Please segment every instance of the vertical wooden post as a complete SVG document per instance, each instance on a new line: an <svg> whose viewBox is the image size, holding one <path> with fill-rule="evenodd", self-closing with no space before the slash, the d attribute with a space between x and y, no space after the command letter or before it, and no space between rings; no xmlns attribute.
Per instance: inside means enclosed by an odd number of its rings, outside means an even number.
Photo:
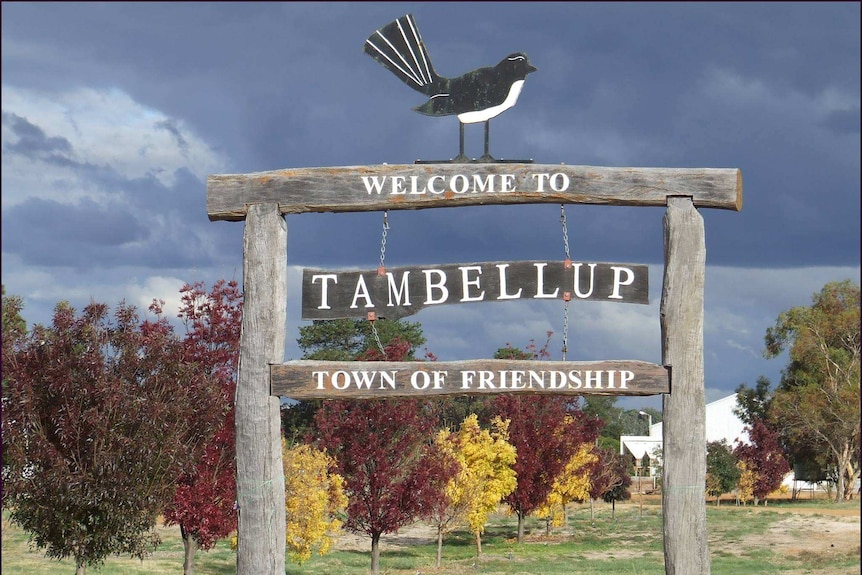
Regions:
<svg viewBox="0 0 862 575"><path fill-rule="evenodd" d="M705 265L705 244L703 220L689 197L668 197L664 225L665 269L661 306L662 349L664 366L670 366L671 390L663 399L663 485L662 489L664 550L666 575L710 575L710 562L706 526L705 479L706 469L705 398L703 359L703 320Z"/></svg>
<svg viewBox="0 0 862 575"><path fill-rule="evenodd" d="M238 525L237 575L283 575L285 571L285 528L284 479L281 459L279 398L270 398L269 363L283 362L286 331L287 249L287 225L276 204L250 205L245 222L243 253L243 281L244 303L235 407Z"/></svg>

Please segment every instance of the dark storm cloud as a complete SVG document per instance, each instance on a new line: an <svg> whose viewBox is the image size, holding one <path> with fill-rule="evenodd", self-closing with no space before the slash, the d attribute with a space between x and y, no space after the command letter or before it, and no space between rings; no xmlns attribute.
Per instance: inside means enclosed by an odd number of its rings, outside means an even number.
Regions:
<svg viewBox="0 0 862 575"><path fill-rule="evenodd" d="M2 123L9 128L17 140L4 146L4 152L17 153L31 158L38 159L54 163L65 164L69 162L68 157L72 151L72 147L69 141L62 137L47 137L44 131L39 127L31 123L26 119L14 113L2 112Z"/></svg>
<svg viewBox="0 0 862 575"><path fill-rule="evenodd" d="M146 240L148 236L148 230L126 211L114 206L99 205L87 198L71 205L38 198L30 198L20 204L3 210L2 219L3 251L19 255L24 263L32 265L98 267L111 263L132 244Z"/></svg>

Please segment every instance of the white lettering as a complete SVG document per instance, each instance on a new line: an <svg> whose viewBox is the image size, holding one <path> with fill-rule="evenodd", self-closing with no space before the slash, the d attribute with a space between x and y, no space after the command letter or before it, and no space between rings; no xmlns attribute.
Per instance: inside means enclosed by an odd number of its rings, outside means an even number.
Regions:
<svg viewBox="0 0 862 575"><path fill-rule="evenodd" d="M506 268L508 268L509 264L497 264L500 274L500 294L497 299L499 300L516 299L521 298L522 288L518 290L517 294L507 294L506 275Z"/></svg>
<svg viewBox="0 0 862 575"><path fill-rule="evenodd" d="M405 180L405 176L390 176L392 187L391 195L402 195L406 194L406 190L403 187Z"/></svg>
<svg viewBox="0 0 862 575"><path fill-rule="evenodd" d="M470 389L473 383L473 377L476 372L471 370L465 370L461 372L461 376L462 382L461 389Z"/></svg>
<svg viewBox="0 0 862 575"><path fill-rule="evenodd" d="M569 178L566 174L562 173L556 173L551 176L549 181L551 188L556 192L561 192L567 190L569 185Z"/></svg>
<svg viewBox="0 0 862 575"><path fill-rule="evenodd" d="M510 192L515 190L514 183L515 176L510 174L501 175L501 193Z"/></svg>
<svg viewBox="0 0 862 575"><path fill-rule="evenodd" d="M410 176L411 180L411 188L410 195L424 195L427 191L423 188L420 192L417 185L418 181L418 176Z"/></svg>
<svg viewBox="0 0 862 575"><path fill-rule="evenodd" d="M330 280L337 284L337 275L335 274L312 275L312 284L314 284L317 279L321 279L321 305L316 309L332 309L328 304L328 285L327 281Z"/></svg>
<svg viewBox="0 0 862 575"><path fill-rule="evenodd" d="M442 270L436 269L430 269L428 270L422 270L425 276L426 282L426 299L425 304L430 305L443 303L447 300L449 293L445 285L446 281L446 275ZM439 289L441 296L435 300L432 294L434 289ZM432 275L436 275L439 281L435 284L432 280Z"/></svg>
<svg viewBox="0 0 862 575"><path fill-rule="evenodd" d="M450 188L457 194L462 194L468 191L469 187L469 180L466 176L462 175L454 175L450 180Z"/></svg>
<svg viewBox="0 0 862 575"><path fill-rule="evenodd" d="M434 186L434 180L443 180L445 177L437 175L429 178L427 185L428 190L433 194L440 194L444 193L445 189L437 190Z"/></svg>
<svg viewBox="0 0 862 575"><path fill-rule="evenodd" d="M378 176L371 176L370 178L367 176L362 176L362 180L365 186L367 192L370 196L374 192L379 195L381 192L385 183L386 177L379 178Z"/></svg>
<svg viewBox="0 0 862 575"><path fill-rule="evenodd" d="M545 263L537 263L533 265L537 268L537 288L535 298L541 299L542 298L556 298L559 292L559 287L551 294L544 293L544 268L549 264Z"/></svg>
<svg viewBox="0 0 862 575"><path fill-rule="evenodd" d="M619 293L620 287L632 284L635 278L634 273L630 268L615 266L611 266L611 268L614 272L613 289L613 293L609 297L609 299L622 299L622 297ZM625 281L621 281L620 277L622 273L625 273L627 278Z"/></svg>
<svg viewBox="0 0 862 575"><path fill-rule="evenodd" d="M392 272L387 272L389 299L388 306L400 305L411 306L409 295L408 279L410 272L409 270L404 272L401 278L400 290L396 285L394 275ZM395 297L395 301L393 304L393 294Z"/></svg>
<svg viewBox="0 0 862 575"><path fill-rule="evenodd" d="M324 379L328 374L328 372L322 371L313 371L312 376L316 381L316 389L321 390L325 389L324 386Z"/></svg>
<svg viewBox="0 0 862 575"><path fill-rule="evenodd" d="M350 383L350 377L348 373L344 371L336 371L331 378L331 382L334 389L340 390L344 390L348 388Z"/></svg>
<svg viewBox="0 0 862 575"><path fill-rule="evenodd" d="M411 376L410 380L411 386L415 389L419 390L423 390L427 388L431 383L429 373L422 371L415 371ZM419 383L419 379L423 380Z"/></svg>
<svg viewBox="0 0 862 575"><path fill-rule="evenodd" d="M433 371L434 378L433 389L443 389L445 385L445 378L449 373L446 371Z"/></svg>
<svg viewBox="0 0 862 575"><path fill-rule="evenodd" d="M478 174L473 174L473 192L485 192L487 187L487 192L492 193L494 192L493 185L494 187L494 175L492 174L487 175L486 179L483 182L482 176Z"/></svg>
<svg viewBox="0 0 862 575"><path fill-rule="evenodd" d="M595 268L597 264L593 263L589 264L590 272L590 284L589 291L583 294L580 289L580 269L583 264L581 263L574 264L574 291L576 296L581 299L589 297L592 294L594 285L594 276Z"/></svg>
<svg viewBox="0 0 862 575"><path fill-rule="evenodd" d="M532 176L534 180L537 180L536 184L537 186L537 192L544 192L544 181L548 179L550 175L543 173L533 173Z"/></svg>
<svg viewBox="0 0 862 575"><path fill-rule="evenodd" d="M363 275L360 275L355 289L353 300L350 306L351 310L357 308L357 301L360 297L366 300L365 308L375 307L371 300Z"/></svg>
<svg viewBox="0 0 862 575"><path fill-rule="evenodd" d="M620 389L627 389L627 383L632 380L633 380L635 375L632 371L625 370L620 372L621 374L621 378Z"/></svg>
<svg viewBox="0 0 862 575"><path fill-rule="evenodd" d="M481 266L464 266L458 268L461 272L462 276L463 296L460 302L475 301L483 301L485 294L485 290L481 291L478 296L469 296L469 287L472 286L481 287L480 278L470 279L469 276L470 272L475 272L480 276L482 272Z"/></svg>
<svg viewBox="0 0 862 575"><path fill-rule="evenodd" d="M529 371L530 378L529 387L531 388L535 385L544 389L545 386L544 377L545 372L543 371L538 373L534 371Z"/></svg>

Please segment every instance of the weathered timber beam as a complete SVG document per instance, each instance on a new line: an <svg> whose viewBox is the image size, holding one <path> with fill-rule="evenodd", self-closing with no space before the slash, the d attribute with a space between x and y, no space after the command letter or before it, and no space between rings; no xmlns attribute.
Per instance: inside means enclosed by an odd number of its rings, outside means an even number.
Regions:
<svg viewBox="0 0 862 575"><path fill-rule="evenodd" d="M471 360L444 362L348 362L299 360L270 366L271 394L296 399L372 399L434 395L484 395L502 393L645 396L670 392L670 384L667 370L662 366L646 362L623 360L580 362L513 360Z"/></svg>
<svg viewBox="0 0 862 575"><path fill-rule="evenodd" d="M207 210L210 221L244 219L250 204L277 203L282 214L317 212L350 212L486 205L559 203L666 207L668 196L690 196L696 207L742 210L742 187L741 170L732 168L657 168L514 164L421 164L299 168L244 174L210 175L207 180Z"/></svg>

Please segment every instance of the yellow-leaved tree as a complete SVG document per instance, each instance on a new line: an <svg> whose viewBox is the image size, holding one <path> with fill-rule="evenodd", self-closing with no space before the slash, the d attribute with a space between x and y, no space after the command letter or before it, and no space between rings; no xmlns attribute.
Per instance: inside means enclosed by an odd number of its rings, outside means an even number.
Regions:
<svg viewBox="0 0 862 575"><path fill-rule="evenodd" d="M556 527L563 526L566 521L566 506L569 502L576 501L581 502L590 500L591 474L591 466L599 460L592 443L583 443L568 462L563 472L554 482L553 486L544 503L535 509L531 515L546 521L546 533L549 534L551 525Z"/></svg>
<svg viewBox="0 0 862 575"><path fill-rule="evenodd" d="M476 414L469 414L461 424L458 431L441 430L436 439L438 447L458 463L458 471L445 487L445 497L433 511L430 518L438 530L437 568L440 566L444 533L457 523L463 521L476 536L477 554L481 556L481 536L490 513L497 509L501 499L516 489L517 481L513 467L516 460L516 449L508 441L508 422L496 417L491 421L491 429L481 429Z"/></svg>
<svg viewBox="0 0 862 575"><path fill-rule="evenodd" d="M306 444L299 444L289 448L282 439L284 473L285 477L286 533L287 553L294 562L301 563L308 560L314 551L320 556L328 552L343 524L335 515L346 506L348 501L343 489L343 479L340 475L329 472L331 459L326 453Z"/></svg>
<svg viewBox="0 0 862 575"><path fill-rule="evenodd" d="M736 465L740 470L740 477L737 486L737 503L741 502L744 505L754 498L754 488L757 478L756 472L743 460L739 460Z"/></svg>

